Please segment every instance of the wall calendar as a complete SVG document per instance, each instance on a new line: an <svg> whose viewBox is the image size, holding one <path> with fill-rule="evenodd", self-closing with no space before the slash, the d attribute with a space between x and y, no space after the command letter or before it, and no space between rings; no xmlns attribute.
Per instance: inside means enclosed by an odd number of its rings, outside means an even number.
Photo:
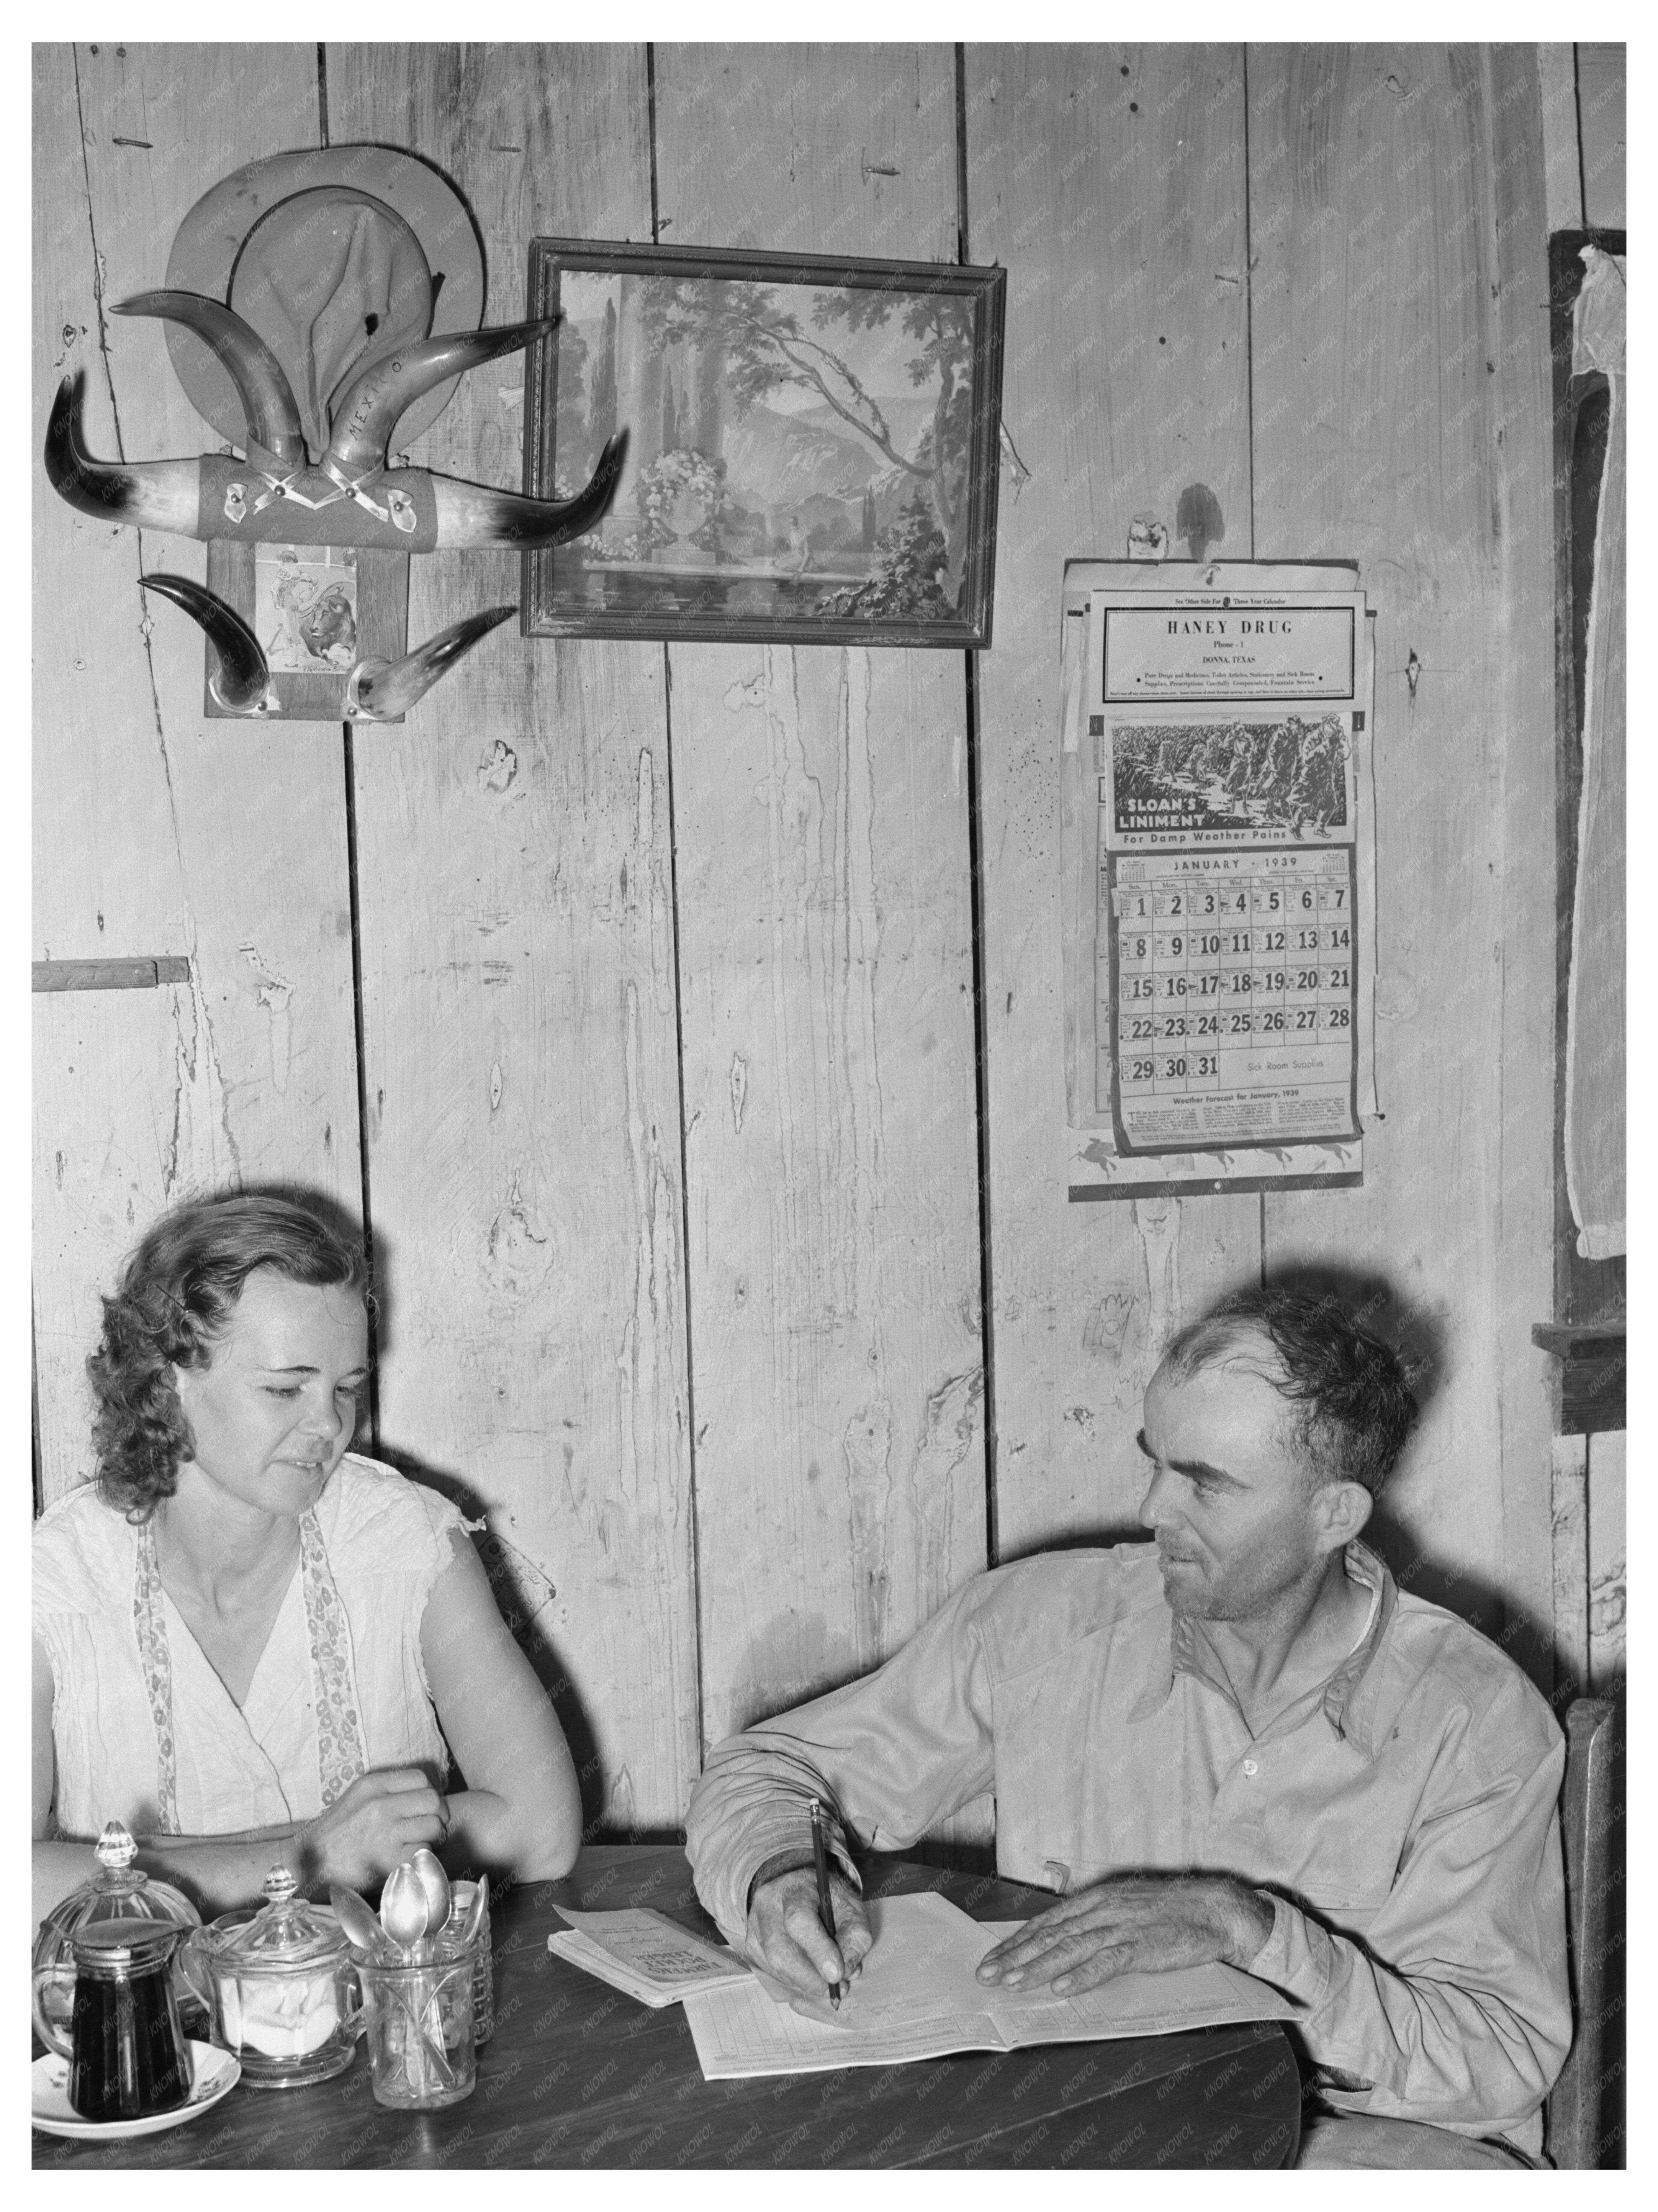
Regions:
<svg viewBox="0 0 1658 2212"><path fill-rule="evenodd" d="M1366 601L1351 568L1087 562L1068 570L1061 793L1066 899L1067 1091L1073 1198L1359 1182L1363 1115L1375 1111L1372 1051L1374 866L1370 823L1372 655Z"/></svg>

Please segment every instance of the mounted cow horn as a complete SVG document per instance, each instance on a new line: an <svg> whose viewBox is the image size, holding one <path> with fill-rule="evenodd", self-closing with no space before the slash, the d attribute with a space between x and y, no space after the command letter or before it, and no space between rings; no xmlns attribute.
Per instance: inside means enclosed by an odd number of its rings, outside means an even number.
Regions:
<svg viewBox="0 0 1658 2212"><path fill-rule="evenodd" d="M515 604L507 604L462 619L395 662L364 658L351 670L346 686L344 713L349 719L380 722L399 718L484 635L518 611Z"/></svg>
<svg viewBox="0 0 1658 2212"><path fill-rule="evenodd" d="M222 303L185 291L162 289L146 292L114 305L111 312L124 316L154 317L175 321L203 338L231 378L241 405L248 440L270 454L286 468L302 467L307 459L299 407L277 356L249 323Z"/></svg>
<svg viewBox="0 0 1658 2212"><path fill-rule="evenodd" d="M47 479L70 505L99 519L161 529L181 535L196 536L200 504L201 462L171 461L150 464L107 464L94 460L83 449L81 419L84 372L77 372L60 384L49 419L44 455Z"/></svg>
<svg viewBox="0 0 1658 2212"><path fill-rule="evenodd" d="M515 604L506 604L464 618L396 661L366 657L354 665L347 678L344 710L348 719L374 722L398 720L483 637L518 611ZM218 665L208 681L215 701L228 713L246 717L269 711L275 703L267 659L253 632L220 597L192 580L165 572L141 574L140 585L172 600L199 623L214 648Z"/></svg>
<svg viewBox="0 0 1658 2212"><path fill-rule="evenodd" d="M442 339L410 351L365 375L348 395L367 422L370 439L386 421L379 454L355 479L347 477L331 452L319 468L300 463L264 467L254 451L245 462L222 454L144 464L101 463L86 453L82 433L82 373L62 381L46 433L45 463L49 480L69 505L95 517L204 539L375 548L400 552L502 548L527 551L563 544L597 526L614 501L628 447L625 428L607 441L589 483L570 501L547 501L411 467L388 469L383 464L387 409L400 411L424 390L433 346L446 349L446 363L429 380L455 374L454 342ZM548 325L533 322L471 335L473 362L520 348ZM282 421L260 415L264 426L281 431Z"/></svg>
<svg viewBox="0 0 1658 2212"><path fill-rule="evenodd" d="M440 526L452 533L437 542L476 550L495 547L527 552L570 541L598 526L614 503L629 449L629 432L624 427L606 441L587 485L567 502L545 501L516 492L434 476L431 480L437 490ZM399 477L414 472L399 470Z"/></svg>
<svg viewBox="0 0 1658 2212"><path fill-rule="evenodd" d="M247 717L267 712L273 704L268 662L254 633L225 602L191 579L164 572L140 574L140 587L160 593L180 607L203 629L216 658L216 668L210 668L207 684L216 702L228 714Z"/></svg>
<svg viewBox="0 0 1658 2212"><path fill-rule="evenodd" d="M399 418L427 392L450 378L524 346L555 330L562 318L556 316L490 330L449 333L400 349L396 355L374 363L350 385L336 409L322 468L340 483L385 468L390 436Z"/></svg>

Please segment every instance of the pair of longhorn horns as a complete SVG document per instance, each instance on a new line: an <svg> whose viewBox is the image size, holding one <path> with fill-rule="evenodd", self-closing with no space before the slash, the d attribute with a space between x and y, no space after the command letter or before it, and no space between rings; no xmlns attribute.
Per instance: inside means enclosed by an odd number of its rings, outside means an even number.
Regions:
<svg viewBox="0 0 1658 2212"><path fill-rule="evenodd" d="M408 552L416 491L432 511L432 532L420 550L540 550L578 538L602 520L616 497L629 441L625 428L606 442L588 485L569 501L550 501L411 467L388 469L387 447L397 422L413 403L439 383L545 337L561 319L556 315L489 330L446 334L407 348L370 366L349 386L335 412L329 445L314 468L308 463L298 407L279 360L252 327L228 307L201 295L169 289L145 293L118 304L112 312L179 321L210 346L237 389L246 422L249 465L289 501L278 535L294 543L380 543ZM73 507L98 518L198 538L237 537L243 509L215 508L203 471L223 474L219 458L127 464L99 462L85 450L81 416L85 380L79 373L62 380L46 434L45 466L53 487ZM365 486L386 492L390 509L404 518L365 538L361 524L349 538L331 537L326 511L346 496L382 514Z"/></svg>
<svg viewBox="0 0 1658 2212"><path fill-rule="evenodd" d="M337 469L354 479L385 468L391 434L406 409L441 381L510 352L554 330L561 318L555 316L495 329L450 333L398 350L373 364L350 384L334 412L330 442L319 464L327 474ZM237 390L250 440L288 465L305 466L307 457L300 410L277 356L244 318L216 300L178 289L156 289L115 304L112 313L174 320L208 343Z"/></svg>
<svg viewBox="0 0 1658 2212"><path fill-rule="evenodd" d="M215 653L208 678L210 693L226 713L247 718L269 714L276 704L269 664L257 637L240 615L215 593L187 577L161 572L141 575L141 586L173 601L200 624ZM347 678L344 715L351 720L383 721L402 717L478 641L518 610L509 603L465 617L394 662L374 657L359 659Z"/></svg>

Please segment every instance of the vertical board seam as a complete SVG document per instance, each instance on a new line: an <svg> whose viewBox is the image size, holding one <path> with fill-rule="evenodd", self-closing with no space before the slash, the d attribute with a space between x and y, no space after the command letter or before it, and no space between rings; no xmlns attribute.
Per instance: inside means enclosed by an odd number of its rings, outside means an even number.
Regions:
<svg viewBox="0 0 1658 2212"><path fill-rule="evenodd" d="M682 1279L685 1338L686 1437L686 1506L689 1540L691 1642L699 1765L706 1761L708 1742L703 1694L699 1530L697 1506L697 1435L695 1412L695 1368L691 1301L689 1179L684 1081L684 1043L677 862L677 838L671 727L671 667L669 646L665 640L662 647L664 671L664 748L666 768L670 909L674 988L675 1065L679 1147ZM653 139L652 164L654 176L654 144Z"/></svg>
<svg viewBox="0 0 1658 2212"><path fill-rule="evenodd" d="M118 394L108 349L104 284L105 260L98 244L97 224L87 147L87 137L78 51L71 46L82 176L85 189L88 231L92 251L92 283L97 324L97 346L112 404L118 458L125 462L125 455ZM142 532L138 535L142 557Z"/></svg>
<svg viewBox="0 0 1658 2212"><path fill-rule="evenodd" d="M1254 417L1253 322L1253 250L1248 46L1246 41L1241 48L1244 174L1243 215L1244 234L1243 276L1244 287L1246 401L1246 465L1248 471L1248 508L1250 522L1248 556L1252 561L1257 555L1254 440ZM1265 1210L1263 1193L1262 1223L1262 1255L1265 1262Z"/></svg>
<svg viewBox="0 0 1658 2212"><path fill-rule="evenodd" d="M957 208L957 264L966 266L968 259L968 178L966 142L966 82L964 43L959 41L954 46Z"/></svg>
<svg viewBox="0 0 1658 2212"><path fill-rule="evenodd" d="M1508 903L1507 805L1509 746L1505 744L1494 748L1497 786L1491 817L1500 869L1496 980L1496 1023L1497 1032L1495 1222L1494 1261L1500 1270L1505 1236L1505 1200L1508 1158L1505 1139L1508 1106L1507 999L1504 952ZM1503 360L1502 255L1498 238L1497 189L1492 173L1499 137L1492 53L1489 42L1479 47L1479 83L1483 104L1485 157L1481 174L1484 236L1480 246L1489 259L1482 273L1490 289L1490 325L1493 360ZM1490 639L1493 611L1499 621L1509 605L1511 574L1506 473L1501 453L1488 442L1493 434L1491 398L1500 417L1504 402L1501 386L1485 387L1487 404L1481 426L1481 457L1488 471L1484 497L1492 543L1489 582L1497 601L1495 611L1488 599L1485 635ZM1511 1494L1509 1462L1511 1443L1499 1337L1493 1347L1493 1412L1499 1492L1503 1503L1503 1520ZM1506 1586L1509 1553L1504 1540L1502 1549L1504 1577L1497 1592L1500 1647L1507 1650L1513 1630L1521 1626Z"/></svg>
<svg viewBox="0 0 1658 2212"><path fill-rule="evenodd" d="M1491 301L1491 359L1503 366L1505 376L1488 389L1483 457L1489 473L1488 512L1493 538L1491 580L1496 599L1487 636L1510 637L1520 629L1526 579L1521 556L1527 533L1516 526L1516 500L1523 493L1525 459L1516 465L1513 435L1525 428L1524 410L1515 401L1509 340L1514 322L1509 279L1522 273L1518 246L1505 258L1500 161L1505 131L1501 119L1512 99L1502 85L1494 49L1487 44L1479 50L1486 135L1483 216ZM1515 1221L1524 1231L1527 1206L1509 1179L1525 1172L1527 1146L1515 1144L1514 1091L1525 1091L1510 1026L1518 1024L1520 1044L1525 1042L1525 1018L1512 1005L1509 986L1509 921L1513 910L1516 787L1523 798L1530 781L1523 766L1515 767L1514 744L1495 749L1497 788L1492 814L1500 896L1497 918L1497 1118L1494 1265L1500 1281L1508 1254L1518 1254ZM1526 1605L1513 1596L1515 1570L1524 1559L1523 1538L1517 1559L1506 1534L1515 1503L1532 1490L1525 1463L1533 1401L1515 1401L1506 1384L1500 1333L1492 1380L1499 1486L1503 1502L1503 1577L1499 1594L1504 1646L1529 1630ZM1558 738L1551 685L1546 769L1551 810L1558 816ZM1534 153L1546 174L1540 76L1533 67L1528 81L1537 88ZM1542 1167L1548 1178L1549 1241L1553 1245L1554 1131ZM1552 330L1546 330L1543 377L1552 392L1553 372ZM1548 278L1547 210L1534 233ZM1558 841L1552 836L1540 865L1558 866ZM1551 1021L1546 1049L1557 1054L1559 1038ZM1533 124L1517 120L1509 136L1530 135ZM1552 424L1546 430L1546 468L1552 462ZM1557 1095L1557 1069L1550 1070L1550 1109ZM1545 561L1543 572L1552 593L1552 561ZM1552 882L1552 904L1558 912L1558 881ZM1550 1250L1550 1290L1552 1293L1555 1255Z"/></svg>
<svg viewBox="0 0 1658 2212"><path fill-rule="evenodd" d="M706 1761L708 1742L702 1676L700 1549L697 1503L697 1441L691 1303L689 1176L684 1085L684 1042L677 862L677 835L671 725L671 660L667 641L662 646L664 677L663 729L667 791L667 834L675 1025L675 1072L678 1122L683 1291L685 1341L686 1441L686 1508L689 1541L691 1657L699 1766ZM659 244L656 86L653 42L645 46L647 104L647 131L652 241Z"/></svg>
<svg viewBox="0 0 1658 2212"><path fill-rule="evenodd" d="M374 1278L372 1209L370 1200L370 1151L359 861L353 727L348 721L341 726L352 992L353 1044L357 1103L360 1206L365 1249L370 1256L370 1290ZM372 1297L367 1302L369 1426L371 1448L377 1456L380 1443L377 1307ZM330 145L325 42L319 40L316 45L319 140L322 148Z"/></svg>
<svg viewBox="0 0 1658 2212"><path fill-rule="evenodd" d="M348 891L351 964L354 1048L359 1127L359 1160L361 1209L365 1247L371 1255L371 1288L373 1281L373 1218L370 1199L370 1148L359 864L353 730L349 723L342 727ZM374 1451L378 1455L380 1437L378 1362L378 1329L376 1305L371 1297L367 1308L370 1439Z"/></svg>
<svg viewBox="0 0 1658 2212"><path fill-rule="evenodd" d="M1246 419L1245 443L1249 527L1248 557L1253 561L1257 556L1255 507L1253 303L1253 247L1248 46L1247 41L1241 46L1241 78L1242 110L1244 185L1243 199L1243 278L1245 332ZM1269 1257L1267 1194L1264 1189L1258 1194L1258 1278L1264 1289L1268 1280Z"/></svg>
<svg viewBox="0 0 1658 2212"><path fill-rule="evenodd" d="M980 1316L984 1416L987 1566L998 1565L996 1473L996 1419L992 1306L993 1282L990 1204L987 1016L980 859L981 855L978 690L975 657L967 653L964 696L966 728L967 799L969 875L969 911L974 1038L980 1262Z"/></svg>
<svg viewBox="0 0 1658 2212"><path fill-rule="evenodd" d="M31 1364L31 1443L33 1514L37 1519L44 1510L46 1504L44 1484L45 1475L39 1406L38 1344L37 1301L32 1275L30 1306Z"/></svg>
<svg viewBox="0 0 1658 2212"><path fill-rule="evenodd" d="M647 40L645 49L647 110L647 133L651 234L653 245L659 245L659 218L654 42Z"/></svg>
<svg viewBox="0 0 1658 2212"><path fill-rule="evenodd" d="M1577 161L1576 161L1582 228L1587 230L1590 228L1588 212L1588 206L1582 103L1580 46L1575 41L1571 48L1572 59L1573 109Z"/></svg>
<svg viewBox="0 0 1658 2212"><path fill-rule="evenodd" d="M983 1408L986 1566L998 1565L997 1466L993 1311L993 1281L988 1127L987 1045L980 823L979 723L976 654L970 651L963 654L970 951L980 1259L980 1317ZM965 45L955 46L958 264L968 265L969 241Z"/></svg>
<svg viewBox="0 0 1658 2212"><path fill-rule="evenodd" d="M88 233L92 257L91 279L96 317L96 344L111 403L117 454L124 462L126 457L117 386L108 347L107 318L105 307L105 257L99 245L94 198L87 148L87 133L78 52L71 46L82 178L85 190ZM196 951L196 936L185 877L183 848L151 640L148 629L148 605L142 590L146 555L143 527L135 526L136 563L143 617L140 629L157 744L164 770L175 854L179 867L181 899L185 911L188 953L193 960ZM236 1150L227 1123L225 1133L234 1164L236 1160Z"/></svg>

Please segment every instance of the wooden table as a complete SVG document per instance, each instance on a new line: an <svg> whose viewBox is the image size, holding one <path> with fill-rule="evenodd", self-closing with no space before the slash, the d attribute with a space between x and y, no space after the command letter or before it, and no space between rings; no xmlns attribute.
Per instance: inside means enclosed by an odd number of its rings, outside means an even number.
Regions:
<svg viewBox="0 0 1658 2212"><path fill-rule="evenodd" d="M1265 2167L1289 2165L1299 2142L1300 2091L1293 2055L1281 2028L1269 2022L1129 2040L951 2057L908 2065L719 2082L703 2081L682 2007L650 2010L546 1952L559 1902L600 1909L647 1904L708 1932L678 1847L606 1845L586 1849L572 1878L517 1888L493 1908L497 2029L480 2056L477 2091L465 2104L430 2114L393 2112L374 2103L366 2056L335 2080L288 2092L237 2088L199 2120L147 2138L102 2146L33 2135L33 2166L46 2169L437 2167L750 2168L1097 2166ZM870 1894L937 1888L978 1918L1014 1918L1040 1907L1041 1895L1003 1881L878 1858L865 1869Z"/></svg>

